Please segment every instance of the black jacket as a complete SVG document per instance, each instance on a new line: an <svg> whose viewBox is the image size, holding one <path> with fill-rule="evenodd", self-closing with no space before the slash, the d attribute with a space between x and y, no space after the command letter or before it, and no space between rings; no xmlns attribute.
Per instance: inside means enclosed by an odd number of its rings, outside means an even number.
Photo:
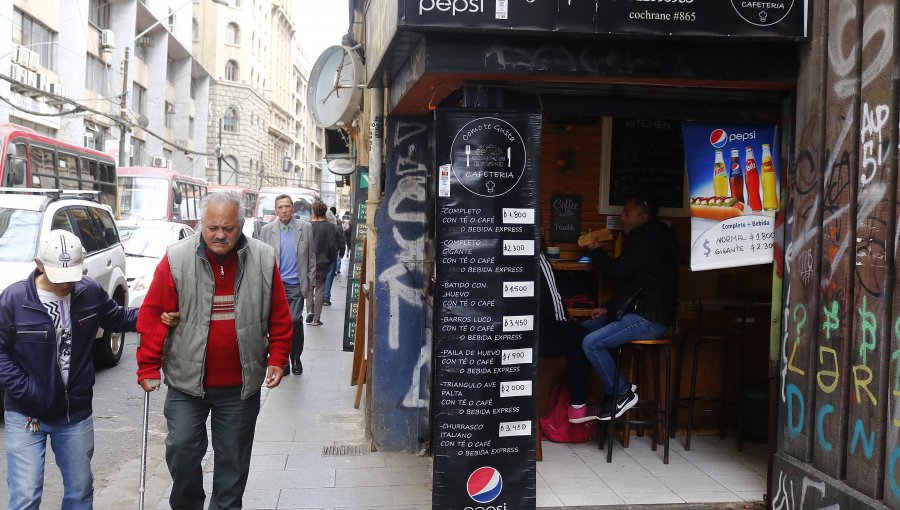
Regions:
<svg viewBox="0 0 900 510"><path fill-rule="evenodd" d="M10 285L0 297L0 385L5 391L5 404L6 408L54 425L72 424L87 418L92 413L92 400L95 375L93 357L95 338L99 327L119 332L135 331L137 314L137 309L120 307L93 279L86 277L74 286L71 296L72 345L68 383L64 384L58 364L56 332L53 321L38 297L35 283L36 271L28 279Z"/></svg>
<svg viewBox="0 0 900 510"><path fill-rule="evenodd" d="M638 314L646 319L666 325L670 325L674 323L677 296L678 276L677 268L679 252L677 239L673 231L666 225L659 221L651 220L636 228L629 233L619 257L613 259L602 249L595 249L591 254L592 263L605 275L621 283L621 291L604 306L610 311L618 309L627 299L637 293L633 306L628 312Z"/></svg>

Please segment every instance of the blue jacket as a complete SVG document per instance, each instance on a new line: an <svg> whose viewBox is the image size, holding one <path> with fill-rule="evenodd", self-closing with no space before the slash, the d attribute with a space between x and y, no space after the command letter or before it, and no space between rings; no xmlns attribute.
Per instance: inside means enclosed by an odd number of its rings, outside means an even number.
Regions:
<svg viewBox="0 0 900 510"><path fill-rule="evenodd" d="M70 297L72 332L72 349L68 384L64 384L58 363L56 331L51 318L38 297L35 281L37 274L36 270L29 278L10 285L0 296L0 385L5 391L5 408L53 425L61 425L79 422L91 415L93 390L95 379L93 356L95 338L99 327L117 332L136 331L137 309L120 307L96 281L88 277L75 284Z"/></svg>

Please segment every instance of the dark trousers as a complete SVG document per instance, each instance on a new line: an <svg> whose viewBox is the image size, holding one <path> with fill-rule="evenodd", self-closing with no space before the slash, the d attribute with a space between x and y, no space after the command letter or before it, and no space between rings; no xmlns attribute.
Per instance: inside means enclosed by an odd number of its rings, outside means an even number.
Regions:
<svg viewBox="0 0 900 510"><path fill-rule="evenodd" d="M291 360L299 359L302 354L304 345L304 318L303 314L304 306L304 298L299 284L289 284L285 283L284 286L292 320L293 330L292 344L290 356Z"/></svg>
<svg viewBox="0 0 900 510"><path fill-rule="evenodd" d="M547 320L541 320L539 328L539 353L541 357L554 358L562 356L566 356L566 364L567 378L569 385L571 404L582 404L587 403L590 371L590 364L582 348L582 342L588 331L576 323Z"/></svg>
<svg viewBox="0 0 900 510"><path fill-rule="evenodd" d="M260 392L245 400L240 399L241 386L221 388L206 388L204 397L195 397L171 388L167 390L164 411L168 428L166 439L166 460L173 483L169 502L172 510L203 510L205 496L203 482L202 461L208 446L206 426L207 417L211 414L211 430L214 458L213 487L208 510L221 510L240 509L249 471L255 426L260 407Z"/></svg>

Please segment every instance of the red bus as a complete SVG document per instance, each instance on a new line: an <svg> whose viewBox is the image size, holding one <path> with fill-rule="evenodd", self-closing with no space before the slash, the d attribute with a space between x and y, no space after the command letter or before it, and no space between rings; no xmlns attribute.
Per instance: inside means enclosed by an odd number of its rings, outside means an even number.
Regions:
<svg viewBox="0 0 900 510"><path fill-rule="evenodd" d="M255 217L257 205L259 197L259 190L230 185L212 184L208 188L208 193L213 193L219 191L236 191L241 193L245 207L246 214L245 219L253 218Z"/></svg>
<svg viewBox="0 0 900 510"><path fill-rule="evenodd" d="M206 179L180 174L166 168L146 167L118 167L117 172L118 196L117 220L159 220L182 223L195 227L200 217L199 206L200 201L207 193L208 185Z"/></svg>
<svg viewBox="0 0 900 510"><path fill-rule="evenodd" d="M40 135L31 129L7 122L0 122L0 146L5 156L0 162L0 181L3 187L38 188L98 191L100 202L114 208L116 204L116 160L108 154Z"/></svg>

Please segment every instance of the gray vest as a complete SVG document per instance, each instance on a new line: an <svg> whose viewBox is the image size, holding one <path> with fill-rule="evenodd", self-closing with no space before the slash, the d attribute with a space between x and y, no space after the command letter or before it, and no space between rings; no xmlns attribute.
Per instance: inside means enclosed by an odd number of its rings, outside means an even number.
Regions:
<svg viewBox="0 0 900 510"><path fill-rule="evenodd" d="M203 381L215 283L212 267L206 256L199 233L171 245L167 250L168 261L178 294L178 309L181 313L181 320L177 327L170 330L164 346L162 367L166 384L190 395L204 396ZM271 298L275 256L273 248L263 242L242 236L237 249L238 265L235 280L235 325L242 369L242 389L241 396L244 400L259 391L267 370L268 344L268 324L271 307Z"/></svg>

